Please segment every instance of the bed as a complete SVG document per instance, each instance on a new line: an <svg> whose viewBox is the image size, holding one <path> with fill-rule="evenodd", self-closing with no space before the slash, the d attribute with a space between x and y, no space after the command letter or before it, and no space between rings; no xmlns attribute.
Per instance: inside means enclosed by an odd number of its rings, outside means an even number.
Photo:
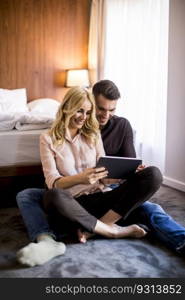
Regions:
<svg viewBox="0 0 185 300"><path fill-rule="evenodd" d="M33 187L43 187L44 183L44 179L41 164L39 150L39 137L42 132L51 126L52 123L55 118L60 102L50 98L40 98L28 103L25 89L8 90L0 89L0 171L0 190L2 201L0 201L0 206L9 206L9 200L12 199L15 203L15 196L17 192L23 189Z"/></svg>
<svg viewBox="0 0 185 300"><path fill-rule="evenodd" d="M22 89L8 90L4 89L0 89L0 142L1 146L0 151L0 168L8 168L18 166L22 167L23 166L40 165L39 144L39 137L42 131L50 127L56 115L60 102L50 98L41 98L27 103L26 89Z"/></svg>
<svg viewBox="0 0 185 300"><path fill-rule="evenodd" d="M16 176L38 175L38 174L42 175L42 171L40 159L39 148L39 137L43 130L39 130L19 131L13 128L13 130L2 132L0 132L0 142L1 146L0 151L0 178Z"/></svg>
<svg viewBox="0 0 185 300"><path fill-rule="evenodd" d="M0 187L1 199L0 206L5 207L15 205L15 197L18 192L26 188L37 187L43 187L44 183L44 179L40 160L39 149L39 137L41 133L45 129L41 130L19 131L15 129L10 131L0 132Z"/></svg>
<svg viewBox="0 0 185 300"><path fill-rule="evenodd" d="M15 129L8 131L0 132L0 142L1 146L0 151L0 168L4 167L29 165L36 165L40 164L39 145L39 137L43 130L39 130L19 131Z"/></svg>

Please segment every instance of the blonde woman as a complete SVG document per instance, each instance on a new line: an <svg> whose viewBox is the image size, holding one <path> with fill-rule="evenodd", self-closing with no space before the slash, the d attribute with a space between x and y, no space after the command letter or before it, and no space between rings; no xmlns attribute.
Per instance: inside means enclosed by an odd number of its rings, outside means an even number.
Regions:
<svg viewBox="0 0 185 300"><path fill-rule="evenodd" d="M83 230L111 238L135 237L138 238L143 236L147 233L143 229L136 225L132 225L125 227L121 227L115 224L121 217L126 217L131 210L138 205L138 199L127 199L123 196L122 185L114 190L106 192L104 183L107 172L103 167L99 168L95 168L97 160L105 154L99 130L99 125L95 116L95 105L93 95L86 89L78 87L71 89L66 95L63 102L60 107L55 121L50 131L41 135L40 142L40 151L42 164L48 190L45 195L44 200L44 206L47 212L54 209L60 214L68 219L82 229L78 231L80 241L85 242L87 235L83 234Z"/></svg>

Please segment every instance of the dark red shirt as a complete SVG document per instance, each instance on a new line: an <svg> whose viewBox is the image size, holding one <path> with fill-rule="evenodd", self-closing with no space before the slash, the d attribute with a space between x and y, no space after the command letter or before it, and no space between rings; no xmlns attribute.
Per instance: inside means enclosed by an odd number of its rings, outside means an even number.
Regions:
<svg viewBox="0 0 185 300"><path fill-rule="evenodd" d="M113 116L103 128L102 127L101 134L102 138L106 155L110 156L129 157L136 157L136 154L133 141L133 131L131 126L128 120L124 118L116 116Z"/></svg>

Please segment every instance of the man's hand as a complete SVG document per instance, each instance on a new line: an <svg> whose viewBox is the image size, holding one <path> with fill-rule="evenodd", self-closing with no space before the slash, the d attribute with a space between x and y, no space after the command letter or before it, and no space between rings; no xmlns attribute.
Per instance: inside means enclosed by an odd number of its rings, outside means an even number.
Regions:
<svg viewBox="0 0 185 300"><path fill-rule="evenodd" d="M103 167L98 167L100 168L89 168L85 169L82 173L79 174L80 180L81 183L86 184L93 184L97 182L99 180L106 177L108 175L108 171Z"/></svg>
<svg viewBox="0 0 185 300"><path fill-rule="evenodd" d="M144 165L139 165L137 169L136 168L136 172L138 172L144 169L145 168L147 167Z"/></svg>

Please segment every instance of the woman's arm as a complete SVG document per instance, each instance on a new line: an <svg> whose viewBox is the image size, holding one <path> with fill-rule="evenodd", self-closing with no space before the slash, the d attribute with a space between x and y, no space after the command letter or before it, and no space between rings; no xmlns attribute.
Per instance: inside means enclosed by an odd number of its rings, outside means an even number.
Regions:
<svg viewBox="0 0 185 300"><path fill-rule="evenodd" d="M75 175L62 177L60 178L55 181L54 186L57 188L63 188L63 189L72 187L73 186L79 184L93 184L97 182L99 180L106 177L108 173L103 166L100 168L88 168L84 170L84 171L80 173Z"/></svg>
<svg viewBox="0 0 185 300"><path fill-rule="evenodd" d="M80 184L93 184L97 182L98 180L107 176L107 171L105 171L105 168L88 168L86 169L82 172L78 174L70 176L62 176L59 172L56 165L54 149L53 150L53 145L50 138L48 134L42 134L40 138L40 154L46 183L49 189L53 188L54 187L61 188L66 189L64 188L69 188L75 185Z"/></svg>
<svg viewBox="0 0 185 300"><path fill-rule="evenodd" d="M55 155L54 148L53 150L53 145L51 139L47 133L43 133L40 137L40 153L41 161L45 179L46 184L49 189L53 188L53 185L56 180L62 177L62 176L59 172L56 166Z"/></svg>

